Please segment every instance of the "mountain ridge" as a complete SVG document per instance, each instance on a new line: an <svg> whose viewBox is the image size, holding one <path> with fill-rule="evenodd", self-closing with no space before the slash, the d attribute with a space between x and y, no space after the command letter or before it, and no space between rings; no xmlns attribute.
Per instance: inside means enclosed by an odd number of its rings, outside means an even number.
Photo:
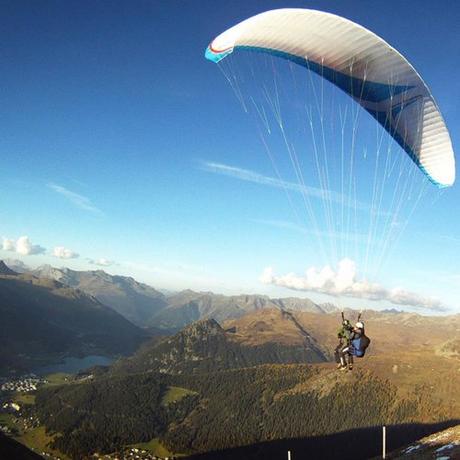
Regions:
<svg viewBox="0 0 460 460"><path fill-rule="evenodd" d="M15 276L0 275L0 332L3 352L0 357L0 368L3 372L8 369L30 369L42 362L53 362L63 356L83 356L93 354L107 354L111 355L132 352L147 338L144 332L117 313L83 291L71 288L55 280L39 278L29 274L19 274Z"/></svg>
<svg viewBox="0 0 460 460"><path fill-rule="evenodd" d="M288 297L284 298L271 298L265 295L253 294L244 294L229 296L208 291L198 292L188 289L167 295L152 286L137 281L130 276L112 275L102 270L77 271L65 267L57 268L48 264L28 271L35 276L57 280L73 288L79 289L93 296L122 315L127 319L140 327L170 330L179 329L198 320L211 317L221 322L227 319L240 317L251 311L256 311L266 308L277 308L281 310L309 311L319 313L330 313L338 309L332 304L328 303L318 304L307 298Z"/></svg>
<svg viewBox="0 0 460 460"><path fill-rule="evenodd" d="M148 372L155 372L172 374L193 373L198 373L245 367L269 363L280 364L286 363L325 362L329 359L327 354L310 335L308 341L303 334L296 343L287 344L270 340L254 344L248 343L241 339L237 333L230 332L224 328L214 319L208 318L193 323L187 326L176 334L159 341L155 340L144 344L133 356L118 362L114 367L116 374L127 372L131 373ZM284 315L278 311L272 311L272 315ZM265 318L269 315L268 310L264 310ZM289 322L288 318L280 321Z"/></svg>
<svg viewBox="0 0 460 460"><path fill-rule="evenodd" d="M0 260L0 275L15 276L17 275L17 273L8 267L3 260Z"/></svg>
<svg viewBox="0 0 460 460"><path fill-rule="evenodd" d="M45 264L30 272L38 277L55 279L73 288L77 288L91 295L120 314L133 323L141 327L145 327L153 315L167 305L164 295L151 286L137 281L133 278L119 275L111 275L102 270L84 271L78 271L67 268L56 268Z"/></svg>
<svg viewBox="0 0 460 460"><path fill-rule="evenodd" d="M168 297L168 306L156 314L152 319L158 326L167 328L178 327L183 327L193 322L210 316L219 322L240 317L248 313L265 309L271 309L303 311L307 311L324 314L338 311L336 307L330 304L318 304L307 298L285 298L273 299L266 295L250 294L243 294L231 296L227 296L210 292L197 292L190 290L185 290Z"/></svg>

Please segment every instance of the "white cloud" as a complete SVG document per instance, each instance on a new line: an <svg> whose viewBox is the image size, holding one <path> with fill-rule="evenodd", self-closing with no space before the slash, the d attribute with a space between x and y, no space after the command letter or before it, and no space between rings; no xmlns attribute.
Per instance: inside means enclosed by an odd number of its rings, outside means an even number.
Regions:
<svg viewBox="0 0 460 460"><path fill-rule="evenodd" d="M16 244L15 240L10 239L3 237L2 245L2 249L5 251L10 251L15 252L16 250Z"/></svg>
<svg viewBox="0 0 460 460"><path fill-rule="evenodd" d="M45 252L45 248L41 247L42 246L32 244L31 240L26 236L21 236L16 242L16 252L22 255L30 255L39 254Z"/></svg>
<svg viewBox="0 0 460 460"><path fill-rule="evenodd" d="M375 301L387 301L394 304L428 309L438 311L445 311L446 309L439 300L414 293L401 288L388 289L376 283L371 283L366 280L358 280L355 261L345 258L339 262L337 270L333 270L328 264L322 268L311 267L307 269L304 276L299 276L293 273L280 276L275 275L272 267L266 267L259 279L263 284L270 284L296 290L322 293L334 296L340 296L364 299Z"/></svg>
<svg viewBox="0 0 460 460"><path fill-rule="evenodd" d="M104 213L94 205L89 198L79 194L71 191L64 187L56 184L51 183L47 186L67 199L73 204L79 208L86 211L101 215Z"/></svg>
<svg viewBox="0 0 460 460"><path fill-rule="evenodd" d="M9 239L4 237L2 243L2 250L7 251L14 252L23 255L31 255L42 254L47 250L39 245L34 245L28 236L22 236L16 240Z"/></svg>
<svg viewBox="0 0 460 460"><path fill-rule="evenodd" d="M63 259L69 259L78 258L79 254L73 251L62 246L58 246L54 248L53 252L53 256Z"/></svg>
<svg viewBox="0 0 460 460"><path fill-rule="evenodd" d="M111 266L115 264L115 262L107 259L105 258L100 258L95 260L93 259L87 259L88 263L92 265L94 265L106 267Z"/></svg>

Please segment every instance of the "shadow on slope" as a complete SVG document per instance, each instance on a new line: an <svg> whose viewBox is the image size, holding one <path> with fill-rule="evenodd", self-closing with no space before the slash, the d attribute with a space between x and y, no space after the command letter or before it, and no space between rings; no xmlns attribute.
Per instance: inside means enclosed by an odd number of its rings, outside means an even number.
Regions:
<svg viewBox="0 0 460 460"><path fill-rule="evenodd" d="M5 460L9 459L11 460L15 459L28 460L41 460L42 457L21 444L13 439L6 436L0 433L0 458Z"/></svg>
<svg viewBox="0 0 460 460"><path fill-rule="evenodd" d="M329 435L304 438L279 440L259 443L251 445L194 455L187 457L187 460L218 460L238 459L253 460L257 459L272 460L281 460L287 458L287 453L290 449L292 460L308 459L323 460L366 460L380 455L382 450L382 427L379 426L346 431ZM387 426L387 453L395 450L426 436L459 424L460 418L437 423L425 424L418 423Z"/></svg>

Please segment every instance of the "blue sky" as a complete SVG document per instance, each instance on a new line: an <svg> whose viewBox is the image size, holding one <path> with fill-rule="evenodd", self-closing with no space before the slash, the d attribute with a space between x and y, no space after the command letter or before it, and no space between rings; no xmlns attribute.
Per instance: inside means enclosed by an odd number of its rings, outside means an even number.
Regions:
<svg viewBox="0 0 460 460"><path fill-rule="evenodd" d="M37 253L25 255L3 250L0 256L23 260L28 265L50 264L81 269L103 268L112 273L131 275L154 286L172 289L189 288L227 293L254 292L276 295L303 295L318 300L331 300L323 295L293 291L260 283L259 276L268 265L281 274L291 272L301 275L308 267L321 264L302 234L294 228L295 221L283 191L259 181L248 181L212 172L206 163L230 166L272 178L274 171L232 91L216 66L204 59L204 49L215 36L236 23L259 12L280 7L314 8L338 14L365 26L387 40L411 61L430 87L448 124L455 151L459 147L460 53L460 6L450 1L252 1L165 1L106 2L94 1L2 2L0 97L0 154L3 166L0 170L0 236L14 241L28 235ZM423 204L407 228L386 267L374 281L389 288L400 287L423 296L435 296L446 306L460 312L460 188L455 186ZM51 254L59 246L80 256L61 260ZM348 305L385 305L341 298Z"/></svg>

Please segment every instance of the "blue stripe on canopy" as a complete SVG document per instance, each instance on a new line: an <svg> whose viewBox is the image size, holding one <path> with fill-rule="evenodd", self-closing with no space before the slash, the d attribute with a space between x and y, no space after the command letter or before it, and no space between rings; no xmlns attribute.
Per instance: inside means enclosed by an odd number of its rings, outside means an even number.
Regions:
<svg viewBox="0 0 460 460"><path fill-rule="evenodd" d="M385 112L381 112L373 110L366 109L385 129L405 151L419 168L420 168L430 181L435 185L440 188L445 188L449 186L441 183L437 181L430 175L413 150L409 144L407 144L403 137L398 133L393 125L392 121L389 117L389 114Z"/></svg>
<svg viewBox="0 0 460 460"><path fill-rule="evenodd" d="M351 96L360 100L376 103L384 101L413 88L413 86L407 85L393 85L365 80L345 74L302 57L281 51L269 48L249 46L235 46L235 49L240 49L270 54L289 60L314 72L337 86ZM205 56L216 63L223 58L232 51L216 54L207 48ZM210 58L209 54L214 55Z"/></svg>

